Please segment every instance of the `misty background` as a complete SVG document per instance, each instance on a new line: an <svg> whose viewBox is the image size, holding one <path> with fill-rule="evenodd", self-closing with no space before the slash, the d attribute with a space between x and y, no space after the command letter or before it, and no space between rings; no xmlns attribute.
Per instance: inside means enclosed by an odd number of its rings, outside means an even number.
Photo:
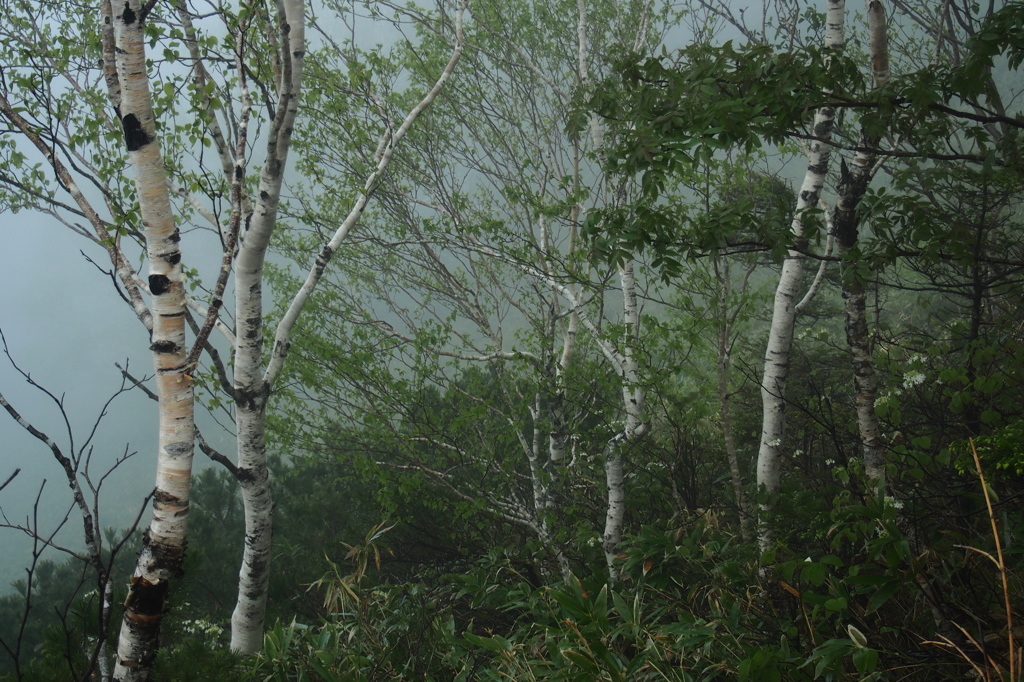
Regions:
<svg viewBox="0 0 1024 682"><path fill-rule="evenodd" d="M86 443L107 401L122 387L123 377L115 362L139 379L153 375L148 333L117 292L107 271L110 266L107 254L51 217L34 211L0 212L0 326L12 360L37 383L62 401L69 425L54 400L27 382L5 355L0 355L0 391L26 421L52 439L68 457L73 446L76 452ZM0 484L17 469L21 471L0 495L0 595L12 591L12 581L24 578L33 553L33 539L13 526L37 525L40 535L48 537L67 519L53 543L76 551L84 548L81 517L73 502L65 475L48 446L27 432L4 410L0 410ZM158 418L156 404L137 387L113 400L92 439L91 476L95 485L125 453L133 453L102 483L99 507L101 526L123 530L134 522L155 481ZM344 17L327 15L316 18L328 35L351 38L365 51L399 43L404 37L392 23L359 16L354 12ZM221 248L212 232L201 234L192 226L183 225L185 266L198 269L201 279L212 282L220 265ZM207 442L234 460L234 436L219 424L232 424L223 412L216 414L219 425L204 408L197 406L196 422ZM264 141L257 137L252 145L251 167L263 160ZM212 462L196 447L193 473L197 473ZM41 548L43 558L62 562L66 556L55 548ZM323 37L310 27L306 36L311 49L323 45ZM231 354L216 331L210 339L228 359ZM264 286L264 306L269 310L275 299L269 283ZM233 278L225 294L225 307L229 313L233 302ZM224 30L214 20L200 22L206 31ZM149 507L138 523L144 528L149 524ZM130 542L123 551L138 552L138 547ZM37 153L27 146L23 150L30 159ZM143 264L138 271L145 278L148 267ZM290 170L285 180L298 180ZM32 510L38 495L38 515Z"/></svg>

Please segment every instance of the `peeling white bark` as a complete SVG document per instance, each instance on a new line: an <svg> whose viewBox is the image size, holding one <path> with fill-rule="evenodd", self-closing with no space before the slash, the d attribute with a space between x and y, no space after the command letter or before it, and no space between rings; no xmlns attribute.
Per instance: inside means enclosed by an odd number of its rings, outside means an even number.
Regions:
<svg viewBox="0 0 1024 682"><path fill-rule="evenodd" d="M246 531L236 604L231 619L231 650L244 654L254 654L262 648L265 611L270 572L273 503L265 446L266 408L271 386L263 377L263 309L262 290L265 256L276 222L293 127L296 118L305 56L305 25L304 6L302 0L283 0L279 5L281 64L276 114L271 126L253 213L235 262L235 311L236 315L234 388L237 442L236 477L241 487ZM242 199L239 195L234 211L242 211Z"/></svg>
<svg viewBox="0 0 1024 682"><path fill-rule="evenodd" d="M830 107L822 107L814 116L812 133L816 139L809 145L807 169L799 192L795 214L791 226L791 234L794 245L785 257L775 296L771 327L766 352L761 388L763 410L762 427L757 466L757 483L759 488L770 495L778 494L781 482L781 450L784 434L786 401L785 390L800 286L804 269L804 257L801 252L808 242L807 212L816 209L827 172L831 148L828 142L832 134L835 111ZM828 0L825 46L832 51L842 50L845 0ZM759 543L764 551L771 545L771 532L762 521L759 534Z"/></svg>
<svg viewBox="0 0 1024 682"><path fill-rule="evenodd" d="M154 120L144 44L144 18L139 0L128 0L113 17L120 96L120 117L134 175L150 267L149 280L153 312L152 346L159 399L159 435L156 487L154 493L153 514L131 583L118 646L114 680L147 680L154 659L170 580L179 572L185 548L194 435L194 414L193 379L185 373L185 298L178 230L175 224Z"/></svg>
<svg viewBox="0 0 1024 682"><path fill-rule="evenodd" d="M640 321L636 293L636 284L632 261L626 261L619 269L619 276L622 289L625 332L624 348L616 367L622 381L622 393L625 422L622 430L611 439L607 445L605 465L608 502L602 542L610 578L614 582L618 577L618 547L621 542L626 504L624 473L624 455L629 446L645 433L646 427L642 419L645 406L645 395L639 380L639 368L632 351L639 338Z"/></svg>
<svg viewBox="0 0 1024 682"><path fill-rule="evenodd" d="M607 443L605 450L605 469L607 493L606 515L602 544L611 581L618 579L618 549L622 536L626 505L624 473L624 455L628 445L645 433L645 425L642 420L645 402L643 389L640 385L638 366L632 351L639 338L639 315L636 296L636 285L632 260L627 260L618 269L623 298L623 319L625 326L625 337L622 353L599 335L594 326L581 316L580 306L568 289L561 287L562 296L567 295L572 305L571 312L592 334L607 358L611 361L622 381L623 410L625 417L624 427ZM589 61L588 16L586 0L577 0L578 21L577 26L577 65L579 83L586 88L590 86ZM600 118L591 112L590 123L592 149L599 150L603 149L604 133ZM644 41L645 25L643 21L635 37L634 48ZM622 186L609 184L606 189L613 198L621 193Z"/></svg>
<svg viewBox="0 0 1024 682"><path fill-rule="evenodd" d="M878 382L873 361L867 317L865 283L859 273L858 263L852 260L858 240L859 219L857 209L874 172L878 140L862 133L858 151L841 178L835 217L840 255L844 256L843 296L845 303L847 341L850 348L854 381L857 421L866 479L873 490L885 487L884 444L882 440L880 423L874 409L878 390ZM867 16L869 25L870 57L876 87L883 87L889 80L889 64L885 12L881 0L867 0Z"/></svg>

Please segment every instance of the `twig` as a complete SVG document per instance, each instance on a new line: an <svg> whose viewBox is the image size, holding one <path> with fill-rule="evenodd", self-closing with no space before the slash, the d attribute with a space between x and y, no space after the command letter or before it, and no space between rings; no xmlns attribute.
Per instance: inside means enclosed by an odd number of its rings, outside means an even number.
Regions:
<svg viewBox="0 0 1024 682"><path fill-rule="evenodd" d="M119 363L115 362L115 367L119 369L123 376L144 392L151 400L159 402L159 397L142 383L145 379L138 379L129 373L127 369L122 367Z"/></svg>
<svg viewBox="0 0 1024 682"><path fill-rule="evenodd" d="M1011 604L1006 567L997 525L995 518L987 484L985 480L978 453L973 438L969 438L973 457L982 487L991 526L998 559L997 565L999 569L1002 583L1007 625L1009 665L1009 681L1014 682L1016 678L1015 671L1016 667L1015 662L1016 657Z"/></svg>
<svg viewBox="0 0 1024 682"><path fill-rule="evenodd" d="M20 468L16 468L12 474L5 480L3 484L0 484L0 492L19 474L21 470Z"/></svg>

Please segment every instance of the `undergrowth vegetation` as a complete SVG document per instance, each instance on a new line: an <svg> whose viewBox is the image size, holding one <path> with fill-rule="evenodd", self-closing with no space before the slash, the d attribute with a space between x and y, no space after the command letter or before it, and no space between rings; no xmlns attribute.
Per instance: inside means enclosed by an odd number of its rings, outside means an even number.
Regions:
<svg viewBox="0 0 1024 682"><path fill-rule="evenodd" d="M1010 679L1011 657L1019 680L1019 653L1005 607L1022 596L1014 561L993 560L997 553L981 489L968 495L968 505L977 507L958 528L938 528L909 517L904 504L884 497L857 502L841 497L801 535L763 555L706 516L693 516L647 526L624 544L622 580L610 585L601 574L573 574L568 581L535 586L511 553L495 548L463 571L429 583L362 579L368 569L381 576L373 564L389 538L379 537L380 546L360 547L351 558L352 573L342 578L351 588L349 601L308 622L280 622L268 633L266 650L241 677L256 680L682 680L873 680ZM1012 527L996 526L1006 540L1021 530L1015 522ZM999 579L1006 568L1005 594Z"/></svg>

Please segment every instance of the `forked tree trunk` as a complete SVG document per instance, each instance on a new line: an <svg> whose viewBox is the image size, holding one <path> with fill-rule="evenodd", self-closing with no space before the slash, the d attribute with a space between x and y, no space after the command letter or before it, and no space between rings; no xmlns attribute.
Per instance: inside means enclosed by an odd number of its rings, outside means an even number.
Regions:
<svg viewBox="0 0 1024 682"><path fill-rule="evenodd" d="M304 8L301 0L286 0L281 3L280 30L282 70L278 90L279 96L277 112L272 124L253 214L235 262L235 297L236 315L234 384L237 439L237 478L241 487L245 522L245 538L236 605L232 615L231 650L243 654L254 654L262 647L265 610L269 583L273 504L265 446L266 408L271 386L264 376L263 345L264 338L262 288L265 256L276 222L285 167L297 111L305 53L304 30Z"/></svg>
<svg viewBox="0 0 1024 682"><path fill-rule="evenodd" d="M236 357L235 388L237 401L238 457L246 519L246 542L237 603L232 618L232 650L242 653L254 653L261 647L269 573L272 504L264 443L266 401L288 354L292 332L305 305L337 250L358 222L377 189L399 145L417 119L437 98L460 60L464 46L462 22L467 0L462 0L454 17L455 39L451 57L431 89L409 113L399 127L381 134L375 156L376 165L344 221L321 249L305 279L278 323L268 364L260 375L263 341L261 284L265 253L276 218L283 172L296 111L304 56L304 17L302 0L278 0L282 9L283 69L278 116L274 123L260 185L259 200L236 263L236 313L239 323L237 354L246 356L241 366Z"/></svg>
<svg viewBox="0 0 1024 682"><path fill-rule="evenodd" d="M781 482L781 450L784 434L786 399L785 393L796 312L804 268L803 250L808 242L808 211L816 210L827 172L831 147L828 141L832 134L835 112L832 107L822 107L814 115L812 133L815 139L808 146L808 164L798 197L791 229L792 247L785 257L774 301L772 320L766 352L761 389L763 409L762 428L757 467L757 483L760 490L769 495L778 494ZM828 51L837 52L843 48L845 0L828 0L825 45ZM759 531L759 543L764 551L771 543L771 533L763 519Z"/></svg>
<svg viewBox="0 0 1024 682"><path fill-rule="evenodd" d="M159 144L156 136L144 45L144 17L139 0L129 0L115 9L113 20L118 78L121 90L119 115L134 174L150 268L149 280L153 317L152 346L159 403L159 429L157 473L152 516L127 596L114 673L114 680L147 680L156 654L170 580L180 572L185 546L194 437L193 379L186 374L185 298L178 230L173 217Z"/></svg>

